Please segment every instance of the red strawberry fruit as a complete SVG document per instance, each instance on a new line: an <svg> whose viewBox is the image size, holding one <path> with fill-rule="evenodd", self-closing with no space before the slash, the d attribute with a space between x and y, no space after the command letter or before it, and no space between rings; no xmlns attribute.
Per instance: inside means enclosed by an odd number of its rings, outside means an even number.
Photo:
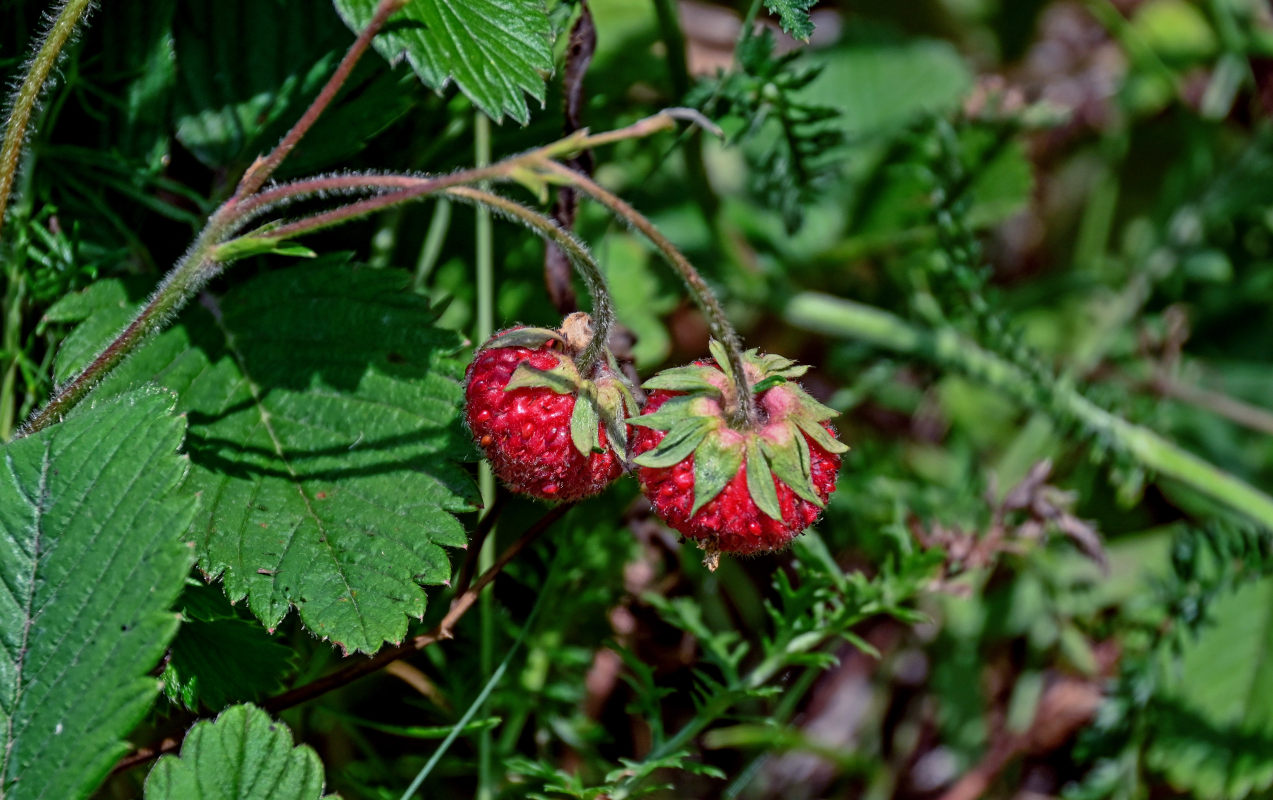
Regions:
<svg viewBox="0 0 1273 800"><path fill-rule="evenodd" d="M643 492L667 524L697 542L707 555L704 563L714 570L720 553L746 555L781 549L816 521L834 489L842 452L848 451L826 422L837 413L813 399L793 380L808 370L783 357L748 351L744 357L749 385L743 389L754 395L758 420L751 426L730 423L740 398L723 345L711 342L716 364L706 360L664 371L643 384L650 393L642 416L628 420L636 428L632 447Z"/></svg>
<svg viewBox="0 0 1273 800"><path fill-rule="evenodd" d="M514 491L543 499L572 501L599 494L624 471L629 428L623 421L637 407L608 350L588 375L581 375L574 359L593 337L587 314L569 315L560 330L520 327L498 332L480 348L465 373L466 422L497 476Z"/></svg>

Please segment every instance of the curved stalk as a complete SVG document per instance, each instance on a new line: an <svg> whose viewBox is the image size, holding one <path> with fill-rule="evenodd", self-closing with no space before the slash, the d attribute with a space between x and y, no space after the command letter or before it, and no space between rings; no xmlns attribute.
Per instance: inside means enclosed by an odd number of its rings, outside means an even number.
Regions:
<svg viewBox="0 0 1273 800"><path fill-rule="evenodd" d="M496 194L469 187L457 187L446 190L446 194L457 199L486 206L512 221L520 223L560 247L585 284L592 298L592 313L593 337L576 361L581 374L588 376L599 361L614 322L613 302L606 280L597 263L584 244L555 222L525 206Z"/></svg>
<svg viewBox="0 0 1273 800"><path fill-rule="evenodd" d="M643 234L659 251L680 276L706 317L712 336L725 345L738 394L738 401L733 412L733 424L739 427L752 428L758 424L759 416L744 364L743 351L739 337L723 311L713 291L684 255L661 233L653 223L625 201L602 187L590 178L557 162L545 161L540 167L608 208L618 217Z"/></svg>
<svg viewBox="0 0 1273 800"><path fill-rule="evenodd" d="M0 146L0 231L2 231L7 207L20 162L22 148L26 138L28 126L42 90L64 47L92 5L93 0L65 0L45 33L45 37L31 61L27 74L12 96L9 105L3 142Z"/></svg>

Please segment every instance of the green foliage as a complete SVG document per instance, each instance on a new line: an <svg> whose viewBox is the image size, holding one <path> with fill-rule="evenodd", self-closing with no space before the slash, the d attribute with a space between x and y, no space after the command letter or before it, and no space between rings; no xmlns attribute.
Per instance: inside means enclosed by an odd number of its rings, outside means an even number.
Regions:
<svg viewBox="0 0 1273 800"><path fill-rule="evenodd" d="M796 38L807 40L813 32L813 25L809 16L809 10L818 0L765 0L765 6L770 12L778 15L783 30Z"/></svg>
<svg viewBox="0 0 1273 800"><path fill-rule="evenodd" d="M408 0L393 28L377 39L375 46L386 58L395 59L401 52L424 84L440 92L453 81L475 104L498 123L505 115L524 125L531 119L525 93L543 103L545 99L544 75L552 71L552 31L541 0ZM351 30L360 30L373 15L378 0L332 0Z"/></svg>
<svg viewBox="0 0 1273 800"><path fill-rule="evenodd" d="M237 701L252 700L279 688L284 677L291 672L295 661L295 653L280 638L267 634L251 616L230 605L219 587L191 582L181 598L182 625L173 643L162 676L164 691L169 700L191 711L223 709Z"/></svg>
<svg viewBox="0 0 1273 800"><path fill-rule="evenodd" d="M153 379L177 393L179 410L190 415L191 486L206 498L191 531L204 573L222 576L231 601L246 596L252 612L271 629L295 606L308 629L348 650L370 651L404 636L407 619L425 612L424 585L445 583L451 576L446 548L465 544L463 529L453 514L473 508L472 483L454 461L469 457L468 437L458 428L459 366L452 356L460 343L453 334L430 327L434 314L423 300L402 293L403 279L396 274L353 269L331 259L290 270L267 273L230 291L218 304L190 309L179 324L152 340L97 390L103 397ZM78 344L118 328L120 288L105 285L76 303L99 308L70 339L56 371L69 376L95 348Z"/></svg>
<svg viewBox="0 0 1273 800"><path fill-rule="evenodd" d="M0 484L0 561L5 589L0 615L5 651L0 667L0 783L8 798L79 798L88 796L127 747L123 740L143 717L158 687L148 675L176 630L176 619L167 611L179 592L191 561L190 551L172 532L186 528L194 514L195 501L174 491L188 472L188 459L177 454L185 428L185 420L172 414L173 399L170 393L145 390L85 409L57 427L4 446Z"/></svg>
<svg viewBox="0 0 1273 800"><path fill-rule="evenodd" d="M307 746L294 746L287 726L272 720L266 713L251 705L236 705L222 712L215 720L200 722L187 734L179 756L167 755L155 765L145 784L145 800L184 800L197 797L203 800L318 800L337 796L324 794L324 769L316 753Z"/></svg>

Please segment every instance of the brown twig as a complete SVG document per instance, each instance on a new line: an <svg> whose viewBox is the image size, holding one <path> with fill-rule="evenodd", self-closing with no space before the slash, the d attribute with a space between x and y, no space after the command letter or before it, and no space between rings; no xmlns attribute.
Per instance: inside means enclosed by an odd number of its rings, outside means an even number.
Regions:
<svg viewBox="0 0 1273 800"><path fill-rule="evenodd" d="M509 562L572 508L573 504L563 504L551 510L537 521L503 552L493 565L470 586L453 599L446 615L433 629L363 660L350 664L311 682L265 700L260 706L274 714L316 698L381 669L392 663L438 642L452 638L454 626L472 606L485 588L499 575ZM118 773L156 759L180 748L184 733L168 737L157 744L137 749L119 761L111 772Z"/></svg>

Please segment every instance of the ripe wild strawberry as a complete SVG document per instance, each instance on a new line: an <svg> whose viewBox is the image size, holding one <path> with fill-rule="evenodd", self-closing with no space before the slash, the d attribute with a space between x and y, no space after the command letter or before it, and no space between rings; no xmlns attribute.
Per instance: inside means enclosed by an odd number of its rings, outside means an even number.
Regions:
<svg viewBox="0 0 1273 800"><path fill-rule="evenodd" d="M622 420L636 411L636 405L608 350L589 376L581 375L573 359L591 341L592 331L587 314L570 314L560 330L521 327L498 332L480 348L465 373L466 422L497 476L514 491L549 500L576 500L599 494L624 471L629 428Z"/></svg>
<svg viewBox="0 0 1273 800"><path fill-rule="evenodd" d="M667 524L697 542L706 553L705 564L714 569L720 553L753 554L785 548L793 538L816 521L834 489L841 454L847 450L826 422L837 413L813 399L794 380L809 369L777 355L762 355L753 350L745 353L746 370L759 418L753 428L731 427L729 419L740 398L722 345L711 342L715 363L704 361L665 371L643 384L650 393L642 416L628 420L636 429L632 444L642 490Z"/></svg>

